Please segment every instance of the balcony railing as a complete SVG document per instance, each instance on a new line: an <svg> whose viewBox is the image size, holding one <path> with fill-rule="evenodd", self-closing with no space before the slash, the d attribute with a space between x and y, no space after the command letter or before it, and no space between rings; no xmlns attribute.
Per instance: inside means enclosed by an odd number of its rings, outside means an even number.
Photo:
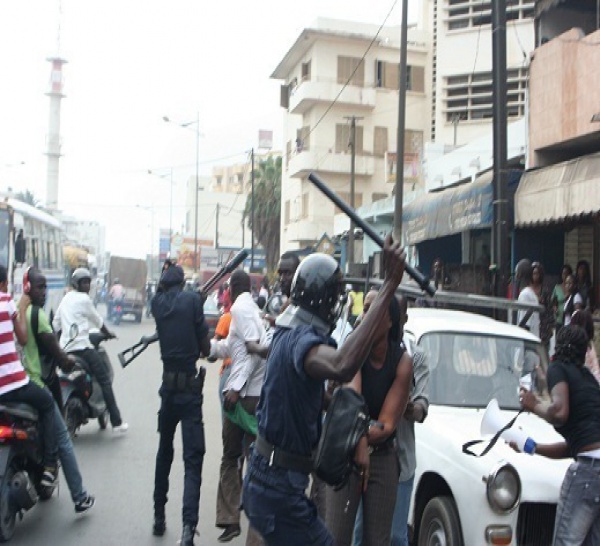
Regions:
<svg viewBox="0 0 600 546"><path fill-rule="evenodd" d="M367 87L361 87L350 84L340 93L344 85L334 80L313 79L300 82L297 86L290 90L289 107L289 113L302 114L318 103L323 102L330 103L337 99L337 103L343 105L347 105L368 110L373 109L376 104L376 90L372 85Z"/></svg>
<svg viewBox="0 0 600 546"><path fill-rule="evenodd" d="M333 149L325 148L316 148L312 147L308 150L292 152L288 162L288 176L293 177L304 176L313 171L317 171L327 173L350 174L351 166L351 157L350 153L336 153ZM375 161L377 159L383 162L383 158L376 158L370 154L366 155L357 152L355 162L355 174L358 176L370 176L374 175Z"/></svg>

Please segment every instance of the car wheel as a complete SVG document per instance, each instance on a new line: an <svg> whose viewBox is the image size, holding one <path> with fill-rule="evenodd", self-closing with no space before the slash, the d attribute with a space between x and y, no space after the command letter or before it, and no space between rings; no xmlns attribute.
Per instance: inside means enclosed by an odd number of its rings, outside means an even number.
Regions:
<svg viewBox="0 0 600 546"><path fill-rule="evenodd" d="M461 535L460 522L454 500L450 497L435 497L428 502L423 513L419 529L419 533L418 546L462 546L463 544Z"/></svg>

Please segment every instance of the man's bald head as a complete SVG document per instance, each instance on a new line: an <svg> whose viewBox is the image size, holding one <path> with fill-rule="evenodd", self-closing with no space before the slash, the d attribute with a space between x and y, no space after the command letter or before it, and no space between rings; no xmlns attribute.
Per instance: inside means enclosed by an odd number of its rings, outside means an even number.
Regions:
<svg viewBox="0 0 600 546"><path fill-rule="evenodd" d="M236 269L232 274L229 281L231 297L233 302L241 293L250 292L251 286L251 279L249 275L244 270L240 269Z"/></svg>

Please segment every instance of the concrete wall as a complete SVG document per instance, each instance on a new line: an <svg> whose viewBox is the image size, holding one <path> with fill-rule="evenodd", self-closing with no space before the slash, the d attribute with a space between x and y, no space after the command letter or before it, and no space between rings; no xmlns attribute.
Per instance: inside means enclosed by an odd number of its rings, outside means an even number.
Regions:
<svg viewBox="0 0 600 546"><path fill-rule="evenodd" d="M580 29L572 29L536 49L530 71L530 159L532 167L541 166L545 163L539 152L545 148L600 131L600 123L591 121L593 115L600 112L600 49L597 45L600 41L600 31L584 36Z"/></svg>

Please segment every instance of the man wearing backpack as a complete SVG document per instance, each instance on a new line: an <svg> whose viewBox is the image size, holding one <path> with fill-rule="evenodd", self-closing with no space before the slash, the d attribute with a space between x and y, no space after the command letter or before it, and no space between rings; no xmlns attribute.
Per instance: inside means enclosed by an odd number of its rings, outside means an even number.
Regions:
<svg viewBox="0 0 600 546"><path fill-rule="evenodd" d="M54 419L55 431L58 447L58 455L75 507L75 513L84 513L94 506L95 498L87 493L84 487L74 451L72 442L59 407L63 403L60 399L60 386L54 369L48 370L43 374L42 365L43 355L47 355L51 361L58 364L62 369L69 370L73 365L68 355L62 351L52 330L47 317L43 309L46 297L46 278L38 269L30 268L27 273L30 286L29 292L21 297L29 299L31 303L26 309L28 334L27 341L24 347L24 367L31 381L43 388L47 386L45 382L58 384L58 391L51 389L55 398L55 414Z"/></svg>
<svg viewBox="0 0 600 546"><path fill-rule="evenodd" d="M330 336L338 317L343 286L339 265L330 255L318 254L309 255L298 267L291 290L291 304L279 317L267 361L265 377L257 410L258 434L243 486L243 506L251 525L261 533L267 545L333 545L333 538L318 515L314 505L305 494L312 468L312 456L321 436L321 416L324 380L349 382L359 369L366 357L404 272L405 253L389 234L384 245L385 280L360 328L353 333L338 351ZM367 437L363 436L356 447L355 461L360 468L363 485L368 482L369 460Z"/></svg>

